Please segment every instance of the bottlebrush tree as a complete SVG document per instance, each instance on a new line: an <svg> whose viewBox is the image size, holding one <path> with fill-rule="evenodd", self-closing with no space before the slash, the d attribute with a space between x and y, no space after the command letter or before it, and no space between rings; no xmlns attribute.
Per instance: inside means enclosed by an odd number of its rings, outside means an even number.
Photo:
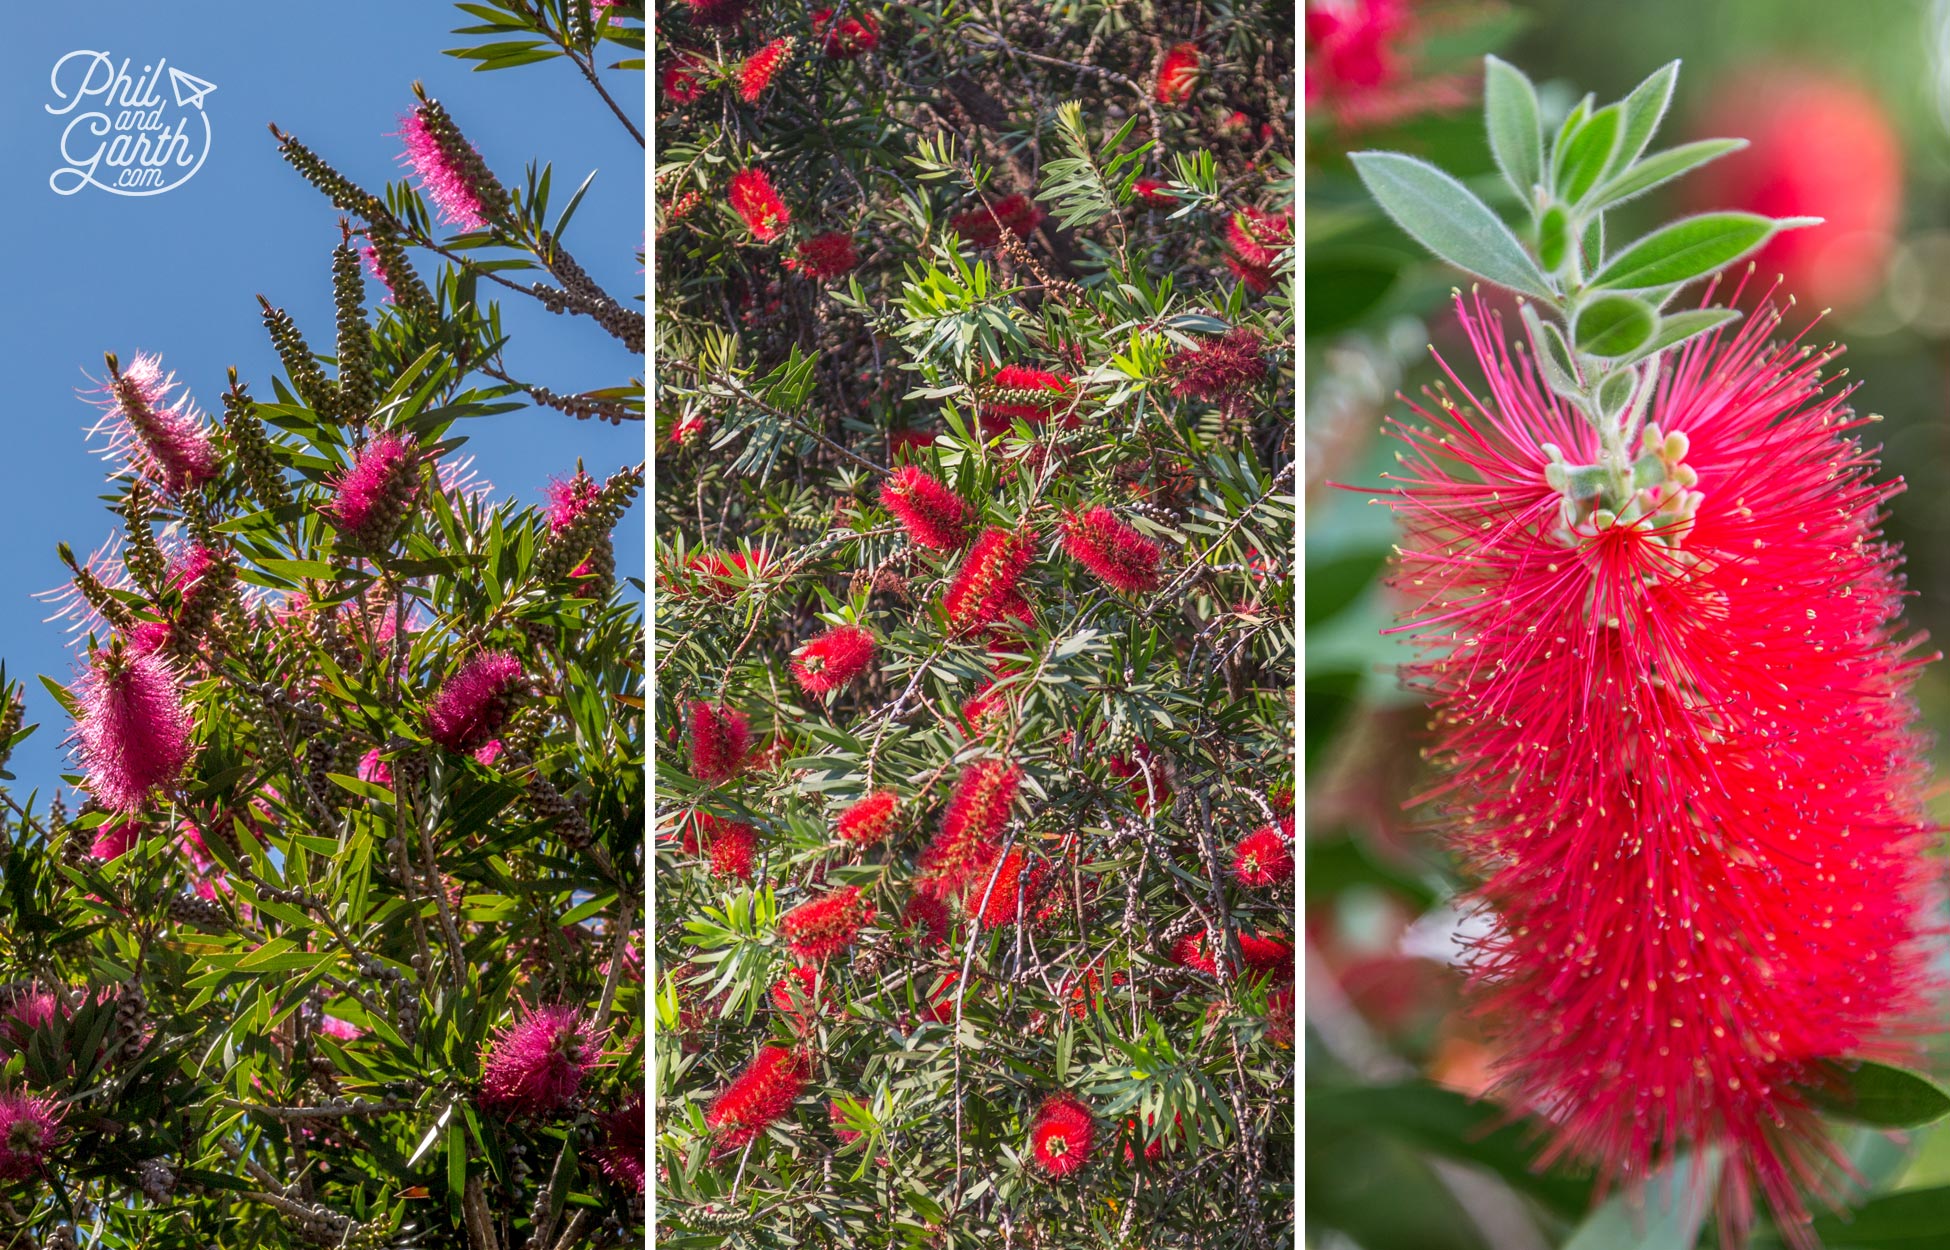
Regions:
<svg viewBox="0 0 1950 1250"><path fill-rule="evenodd" d="M267 300L262 313L283 374L218 384L220 414L207 418L161 360L111 351L94 394L117 535L85 561L60 548L73 576L62 605L77 640L77 677L44 680L68 717L79 802L0 791L0 1243L43 1247L571 1247L641 1243L644 1128L642 583L618 580L610 535L642 487L641 463L591 472L566 459L549 498L491 503L461 451L469 425L536 403L521 419L641 421L642 312L602 290L563 249L570 205L552 204L545 167L511 188L491 172L507 155L473 148L447 110L424 94L402 99L405 178L378 194L355 185L296 135L275 135L285 158L332 199L307 224L336 299L336 325L302 326ZM616 343L617 386L564 395L508 375L497 297L514 289ZM612 47L641 47L630 7L572 2L491 9L497 29L518 29L590 75ZM6 747L26 737L19 683L4 687ZM627 256L637 239L591 241Z"/></svg>
<svg viewBox="0 0 1950 1250"><path fill-rule="evenodd" d="M1293 1013L1293 512L1291 14L1259 6L1018 6L1002 18L963 3L807 8L694 0L660 9L657 39L656 964L659 1245L1291 1245Z"/></svg>

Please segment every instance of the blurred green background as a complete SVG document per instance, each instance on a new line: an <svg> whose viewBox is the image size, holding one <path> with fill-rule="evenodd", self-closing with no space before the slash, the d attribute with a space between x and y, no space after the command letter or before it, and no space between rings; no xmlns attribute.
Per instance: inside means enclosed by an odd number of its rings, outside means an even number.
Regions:
<svg viewBox="0 0 1950 1250"><path fill-rule="evenodd" d="M1344 154L1365 148L1405 150L1440 164L1513 219L1517 211L1488 157L1478 100L1482 53L1495 51L1541 84L1549 128L1585 90L1615 100L1669 59L1683 60L1677 95L1655 147L1728 134L1753 140L1751 149L1627 208L1618 238L1689 210L1721 206L1829 219L1763 255L1758 281L1796 299L1791 328L1827 309L1811 340L1843 342L1857 409L1880 414L1885 471L1908 480L1887 525L1906 550L1912 627L1950 638L1950 0L1652 0L1633 4L1344 2L1307 4L1306 278L1307 1242L1320 1250L1476 1247L1664 1250L1716 1244L1712 1217L1680 1200L1668 1211L1589 1210L1589 1178L1529 1171L1535 1144L1516 1127L1483 1133L1489 1055L1479 1028L1459 1010L1453 866L1406 800L1418 790L1425 716L1392 675L1401 649L1382 635L1395 606L1379 582L1395 531L1387 508L1369 502L1394 450L1380 432L1382 416L1432 380L1431 342L1469 379L1476 374L1446 306L1460 275L1431 261L1367 202ZM1950 1129L1943 1123L1901 1135L1836 1126L1860 1176L1852 1222L1825 1216L1816 1227L1828 1247L1950 1246ZM1950 665L1934 664L1919 691L1941 779L1950 775ZM1941 782L1931 791L1932 812L1950 818Z"/></svg>

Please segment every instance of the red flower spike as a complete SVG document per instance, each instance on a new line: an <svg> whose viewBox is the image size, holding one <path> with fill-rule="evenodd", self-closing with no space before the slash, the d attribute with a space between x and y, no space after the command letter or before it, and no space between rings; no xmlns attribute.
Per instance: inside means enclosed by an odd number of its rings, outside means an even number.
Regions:
<svg viewBox="0 0 1950 1250"><path fill-rule="evenodd" d="M1161 207L1171 207L1177 204L1176 198L1168 192L1169 183L1157 179L1139 178L1133 184L1133 193L1140 200L1151 205Z"/></svg>
<svg viewBox="0 0 1950 1250"><path fill-rule="evenodd" d="M838 818L836 825L837 834L844 841L861 846L870 845L883 841L891 834L898 817L898 797L894 792L882 790L872 793L845 809Z"/></svg>
<svg viewBox="0 0 1950 1250"><path fill-rule="evenodd" d="M857 266L858 258L852 236L844 232L834 231L816 235L800 244L794 256L784 260L786 268L814 281L829 282L847 273Z"/></svg>
<svg viewBox="0 0 1950 1250"><path fill-rule="evenodd" d="M1065 514L1063 521L1064 543L1066 550L1109 586L1127 593L1139 593L1156 589L1159 583L1159 564L1162 554L1159 545L1144 537L1104 506L1094 506L1083 515Z"/></svg>
<svg viewBox="0 0 1950 1250"><path fill-rule="evenodd" d="M1094 1117L1086 1105L1071 1095L1059 1094L1047 1098L1038 1111L1031 1129L1032 1156L1036 1164L1050 1176L1060 1178L1070 1175L1082 1168L1089 1159L1095 1133Z"/></svg>
<svg viewBox="0 0 1950 1250"><path fill-rule="evenodd" d="M1073 429L1081 423L1070 411L1072 386L1069 379L1049 371L1019 365L1007 365L999 369L983 387L978 419L983 437L992 439L1007 433L1017 419L1039 428L1060 411L1064 412L1064 427Z"/></svg>
<svg viewBox="0 0 1950 1250"><path fill-rule="evenodd" d="M697 700L689 704L692 776L708 784L717 785L736 777L745 768L750 745L750 732L747 718L739 712Z"/></svg>
<svg viewBox="0 0 1950 1250"><path fill-rule="evenodd" d="M789 1113L807 1080L807 1063L801 1055L778 1045L761 1048L750 1064L716 1097L706 1115L707 1125L719 1134L719 1148L725 1150L741 1148L753 1140L769 1125Z"/></svg>
<svg viewBox="0 0 1950 1250"><path fill-rule="evenodd" d="M1223 258L1227 266L1253 295L1264 294L1272 288L1274 281L1272 269L1246 264L1233 255L1228 254Z"/></svg>
<svg viewBox="0 0 1950 1250"><path fill-rule="evenodd" d="M1022 615L1025 607L1015 584L1034 558L1035 540L1032 531L1013 532L991 527L978 538L943 598L943 606L951 628L964 633L995 624L1006 617Z"/></svg>
<svg viewBox="0 0 1950 1250"><path fill-rule="evenodd" d="M770 989L769 995L775 1007L792 1025L795 1031L803 1033L809 1027L811 1016L825 1010L825 996L818 993L818 970L813 966L801 965L789 969Z"/></svg>
<svg viewBox="0 0 1950 1250"><path fill-rule="evenodd" d="M1241 397L1268 376L1270 369L1263 353L1263 338L1259 332L1249 327L1236 327L1220 338L1201 342L1197 347L1176 352L1166 362L1165 373L1172 381L1174 395L1216 402L1232 401Z"/></svg>
<svg viewBox="0 0 1950 1250"><path fill-rule="evenodd" d="M1172 951L1172 960L1180 965L1206 974L1217 976L1216 961L1210 952L1206 934L1202 929L1181 937L1174 945Z"/></svg>
<svg viewBox="0 0 1950 1250"><path fill-rule="evenodd" d="M1047 861L1030 857L1020 848L1013 848L1001 861L971 885L968 896L972 904L980 905L979 925L986 930L1017 923L1019 917L1034 918L1036 902L1045 891L1052 868Z"/></svg>
<svg viewBox="0 0 1950 1250"><path fill-rule="evenodd" d="M1293 877L1294 859L1286 837L1278 827L1268 825L1256 830L1241 840L1235 849L1232 874L1240 885L1253 888L1284 883Z"/></svg>
<svg viewBox="0 0 1950 1250"><path fill-rule="evenodd" d="M790 222L790 213L772 186L768 176L762 169L750 168L733 175L729 189L729 203L758 242L769 242L779 237Z"/></svg>
<svg viewBox="0 0 1950 1250"><path fill-rule="evenodd" d="M853 943L862 927L874 918L874 905L863 897L858 886L843 886L795 907L780 916L779 925L789 950L800 959L810 962L822 961L842 951Z"/></svg>
<svg viewBox="0 0 1950 1250"><path fill-rule="evenodd" d="M864 627L843 625L834 627L806 644L792 660L791 669L799 685L809 694L817 696L841 688L867 669L876 653L874 633Z"/></svg>
<svg viewBox="0 0 1950 1250"><path fill-rule="evenodd" d="M918 467L907 466L895 471L882 486L880 502L903 523L911 540L918 545L940 551L955 551L967 545L974 509L937 479Z"/></svg>
<svg viewBox="0 0 1950 1250"><path fill-rule="evenodd" d="M1017 193L989 205L980 205L950 218L950 225L964 240L977 247L993 247L999 245L1003 227L1020 238L1026 238L1047 215L1029 196Z"/></svg>
<svg viewBox="0 0 1950 1250"><path fill-rule="evenodd" d="M1020 769L997 760L987 759L970 763L959 780L936 837L921 854L916 881L917 889L938 899L958 898L981 882L1000 850L994 841L1005 824L1020 783Z"/></svg>
<svg viewBox="0 0 1950 1250"><path fill-rule="evenodd" d="M848 16L843 18L829 30L825 28L833 17L833 8L815 10L812 19L815 32L824 32L823 52L829 59L854 59L877 48L879 31L878 17L868 12L858 17Z"/></svg>
<svg viewBox="0 0 1950 1250"><path fill-rule="evenodd" d="M1233 252L1244 264L1263 269L1270 269L1277 264L1281 253L1293 243L1292 217L1286 209L1274 214L1250 207L1244 207L1232 214L1227 225L1227 241Z"/></svg>
<svg viewBox="0 0 1950 1250"><path fill-rule="evenodd" d="M947 944L951 927L951 920L947 906L941 899L927 893L917 893L910 900L903 913L903 923L911 928L921 929L928 947L941 947Z"/></svg>
<svg viewBox="0 0 1950 1250"><path fill-rule="evenodd" d="M1249 972L1271 977L1275 982L1291 982L1295 975L1294 960L1295 950L1291 942L1283 938L1262 936L1258 934L1241 931L1237 936L1243 959Z"/></svg>
<svg viewBox="0 0 1950 1250"><path fill-rule="evenodd" d="M1169 105L1182 105L1188 102L1198 84L1201 71L1201 57L1195 43L1185 42L1173 46L1165 55L1160 64L1155 95L1157 102Z"/></svg>
<svg viewBox="0 0 1950 1250"><path fill-rule="evenodd" d="M772 41L746 59L738 71L739 95L747 103L755 103L769 86L774 76L792 49L793 39L781 38Z"/></svg>
<svg viewBox="0 0 1950 1250"><path fill-rule="evenodd" d="M746 882L752 879L757 840L757 833L750 825L725 823L723 827L710 842L707 852L713 877L731 878Z"/></svg>

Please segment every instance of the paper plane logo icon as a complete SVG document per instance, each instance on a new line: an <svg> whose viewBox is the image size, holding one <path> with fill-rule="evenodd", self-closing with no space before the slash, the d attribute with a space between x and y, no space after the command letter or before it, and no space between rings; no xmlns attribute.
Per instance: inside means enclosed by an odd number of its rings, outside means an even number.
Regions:
<svg viewBox="0 0 1950 1250"><path fill-rule="evenodd" d="M169 72L176 101L179 107L193 107L200 110L203 106L203 100L206 95L217 89L216 85L172 66Z"/></svg>

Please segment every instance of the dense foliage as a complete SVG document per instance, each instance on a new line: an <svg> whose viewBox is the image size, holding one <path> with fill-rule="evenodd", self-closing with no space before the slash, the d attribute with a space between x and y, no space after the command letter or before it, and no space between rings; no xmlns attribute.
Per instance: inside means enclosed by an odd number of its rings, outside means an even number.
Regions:
<svg viewBox="0 0 1950 1250"><path fill-rule="evenodd" d="M656 927L658 1237L665 1246L1292 1245L1293 788L1291 144L1295 101L1290 6L1102 3L837 6L690 0L661 8L657 28Z"/></svg>
<svg viewBox="0 0 1950 1250"><path fill-rule="evenodd" d="M68 554L80 679L48 686L71 716L81 802L0 791L0 1243L11 1247L566 1246L637 1244L642 1235L644 754L641 585L619 582L609 536L642 486L641 464L590 475L565 462L550 500L490 503L459 452L467 425L536 403L522 421L641 420L642 313L603 292L562 248L570 210L542 168L508 190L488 171L510 155L473 151L446 110L426 97L401 100L410 176L377 195L353 185L295 136L276 136L285 158L335 203L292 228L329 257L338 324L306 327L263 305L283 376L232 380L209 420L154 357L110 354L98 397L117 537L83 563ZM529 295L616 345L617 386L563 396L507 376L496 296ZM518 31L597 82L604 58L642 43L625 7L563 3L464 6L503 42ZM21 726L18 683L6 688L8 748L41 726Z"/></svg>

